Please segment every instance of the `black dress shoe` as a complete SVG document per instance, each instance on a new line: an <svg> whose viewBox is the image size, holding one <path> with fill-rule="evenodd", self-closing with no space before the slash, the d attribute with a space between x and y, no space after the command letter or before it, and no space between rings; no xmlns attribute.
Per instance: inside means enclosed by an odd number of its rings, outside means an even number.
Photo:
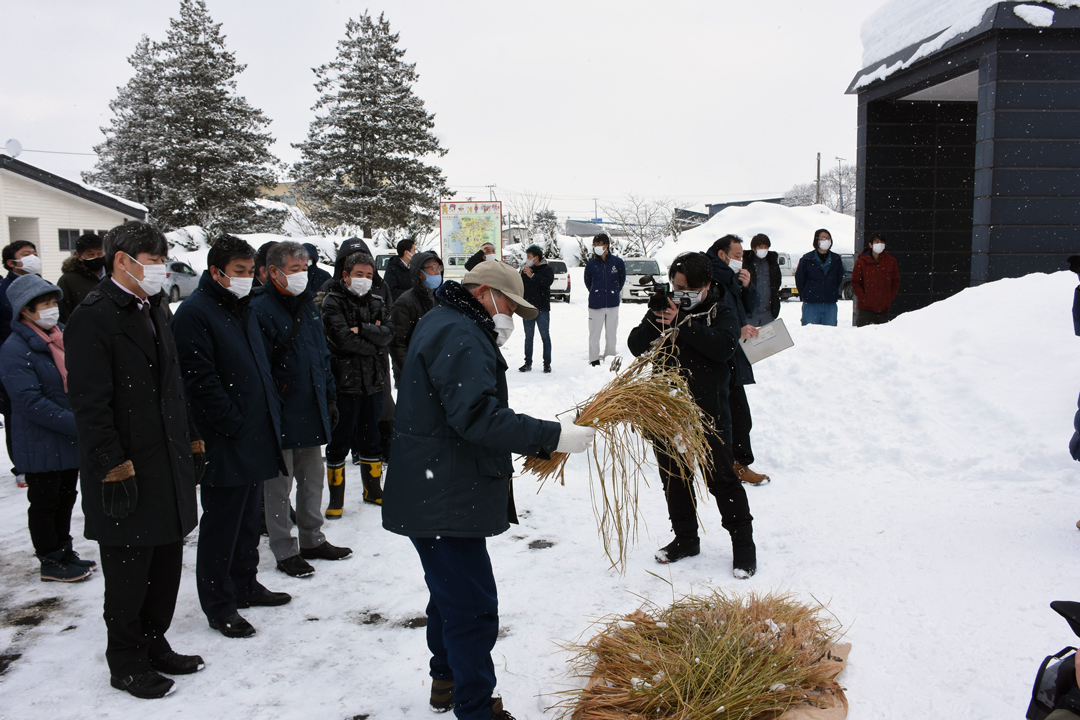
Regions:
<svg viewBox="0 0 1080 720"><path fill-rule="evenodd" d="M292 577L299 578L308 577L314 574L315 569L299 555L293 555L277 563L277 569L287 574Z"/></svg>
<svg viewBox="0 0 1080 720"><path fill-rule="evenodd" d="M301 557L308 560L313 559L340 560L349 557L352 553L351 548L335 546L326 541L320 545L310 549L301 548L300 553Z"/></svg>
<svg viewBox="0 0 1080 720"><path fill-rule="evenodd" d="M230 616L216 621L209 621L209 626L213 629L217 630L227 637L232 638L245 638L253 636L256 634L255 628L239 614L234 614Z"/></svg>
<svg viewBox="0 0 1080 720"><path fill-rule="evenodd" d="M275 592L265 589L262 593L243 600L237 600L237 607L241 609L248 608L255 606L280 606L289 603L293 597L289 594L284 592Z"/></svg>
<svg viewBox="0 0 1080 720"><path fill-rule="evenodd" d="M183 675L192 674L203 669L206 665L200 655L182 655L171 650L163 655L150 659L150 666L155 672L171 675Z"/></svg>
<svg viewBox="0 0 1080 720"><path fill-rule="evenodd" d="M546 373L551 373L551 365L547 363L545 363L543 367L543 372Z"/></svg>
<svg viewBox="0 0 1080 720"><path fill-rule="evenodd" d="M135 697L143 699L157 699L168 695L174 688L174 681L164 677L153 671L149 671L142 673L119 678L114 676L110 678L110 683L113 688L125 691Z"/></svg>

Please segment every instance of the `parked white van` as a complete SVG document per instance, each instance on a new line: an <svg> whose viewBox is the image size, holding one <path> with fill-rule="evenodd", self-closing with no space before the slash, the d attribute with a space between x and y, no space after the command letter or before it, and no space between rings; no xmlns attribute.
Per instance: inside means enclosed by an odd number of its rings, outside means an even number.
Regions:
<svg viewBox="0 0 1080 720"><path fill-rule="evenodd" d="M623 302L647 302L653 291L652 285L640 286L641 277L652 276L657 282L667 282L666 272L655 259L638 257L623 258L627 277L620 296Z"/></svg>

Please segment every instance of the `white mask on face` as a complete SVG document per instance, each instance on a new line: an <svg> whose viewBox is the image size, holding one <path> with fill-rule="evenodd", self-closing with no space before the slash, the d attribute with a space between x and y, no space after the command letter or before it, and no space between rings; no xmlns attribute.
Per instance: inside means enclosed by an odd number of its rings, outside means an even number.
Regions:
<svg viewBox="0 0 1080 720"><path fill-rule="evenodd" d="M830 248L832 244L831 239L823 238L819 240L819 249L827 252Z"/></svg>
<svg viewBox="0 0 1080 720"><path fill-rule="evenodd" d="M36 255L29 255L20 259L21 265L20 269L29 274L40 274L41 270L41 259Z"/></svg>
<svg viewBox="0 0 1080 720"><path fill-rule="evenodd" d="M702 302L703 291L673 291L673 298L677 305L681 307L681 299L686 298L690 299L690 304L682 309L691 310Z"/></svg>
<svg viewBox="0 0 1080 720"><path fill-rule="evenodd" d="M58 307L42 309L38 314L38 319L34 321L42 330L50 330L58 324L60 311Z"/></svg>
<svg viewBox="0 0 1080 720"><path fill-rule="evenodd" d="M526 261L526 265L529 267L533 267L535 264L535 260L532 258L528 258Z"/></svg>
<svg viewBox="0 0 1080 720"><path fill-rule="evenodd" d="M871 246L874 253L880 255L885 249L885 243L875 243Z"/></svg>
<svg viewBox="0 0 1080 720"><path fill-rule="evenodd" d="M742 269L743 265L742 261L734 259L729 258L729 266L737 273Z"/></svg>
<svg viewBox="0 0 1080 720"><path fill-rule="evenodd" d="M246 297L251 291L253 284L253 278L248 278L234 277L225 275L230 281L229 285L226 289L237 297L242 298Z"/></svg>
<svg viewBox="0 0 1080 720"><path fill-rule="evenodd" d="M606 250L606 246L602 245L597 245L593 247L594 253L598 256L602 256Z"/></svg>
<svg viewBox="0 0 1080 720"><path fill-rule="evenodd" d="M498 259L495 253L493 253L485 255L484 260L487 261L497 261Z"/></svg>
<svg viewBox="0 0 1080 720"><path fill-rule="evenodd" d="M512 316L498 312L498 307L495 301L494 294L489 292L493 306L496 310L497 314L493 316L497 338L496 342L497 346L502 347L507 341L514 331L514 322Z"/></svg>
<svg viewBox="0 0 1080 720"><path fill-rule="evenodd" d="M769 251L767 248L760 248L755 251L756 256L761 259L766 259Z"/></svg>
<svg viewBox="0 0 1080 720"><path fill-rule="evenodd" d="M287 285L285 290L295 297L303 294L307 287L309 278L308 273L304 270L290 275L285 275ZM281 271L283 275L285 273Z"/></svg>
<svg viewBox="0 0 1080 720"><path fill-rule="evenodd" d="M358 297L361 297L367 294L371 288L372 284L372 279L368 278L363 278L351 277L348 287L349 291Z"/></svg>
<svg viewBox="0 0 1080 720"><path fill-rule="evenodd" d="M125 253L129 259L143 269L143 279L139 280L129 272L127 274L133 279L135 279L140 288L145 292L148 297L156 295L161 289L167 277L167 270L164 264L154 264L144 265L128 254Z"/></svg>

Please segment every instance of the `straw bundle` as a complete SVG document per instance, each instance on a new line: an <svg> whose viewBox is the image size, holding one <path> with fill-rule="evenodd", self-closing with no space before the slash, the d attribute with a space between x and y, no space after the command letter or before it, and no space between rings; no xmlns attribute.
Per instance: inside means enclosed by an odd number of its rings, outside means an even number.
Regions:
<svg viewBox="0 0 1080 720"><path fill-rule="evenodd" d="M784 594L750 595L743 599L714 591L710 596L685 598L665 610L655 606L620 619L610 618L589 644L569 648L577 653L574 663L581 676L590 678L587 685L557 705L563 716L578 720L695 720L776 718L790 709L832 708L838 717L845 717L847 701L835 677L843 667L848 646L833 654L839 627L831 616L822 617L822 607L809 607Z"/></svg>
<svg viewBox="0 0 1080 720"><path fill-rule="evenodd" d="M623 568L628 548L636 540L638 511L637 502L639 479L648 482L643 470L650 464L650 442L678 461L676 471L682 481L693 483L698 468L712 461L707 433L712 431L711 421L703 416L670 354L671 346L664 335L649 354L639 357L598 393L571 411L577 413L576 424L596 428L598 436L590 454L591 466L596 471L597 481L591 483L594 511L605 552L614 567ZM537 475L542 482L556 476L562 481L568 455L554 452L549 460L527 457L523 469Z"/></svg>

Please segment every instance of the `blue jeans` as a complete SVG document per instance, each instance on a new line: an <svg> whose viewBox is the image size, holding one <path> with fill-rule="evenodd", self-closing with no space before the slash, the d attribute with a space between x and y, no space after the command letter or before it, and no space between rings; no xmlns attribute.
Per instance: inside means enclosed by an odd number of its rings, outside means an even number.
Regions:
<svg viewBox="0 0 1080 720"><path fill-rule="evenodd" d="M538 325L543 347L543 361L546 366L551 364L551 343L549 331L550 311L540 311L534 320L524 320L525 338L524 354L526 363L532 363L534 330Z"/></svg>
<svg viewBox="0 0 1080 720"><path fill-rule="evenodd" d="M411 538L421 560L430 594L427 610L427 642L431 653L430 674L433 679L453 680L454 713L461 720L488 720L492 717L491 700L496 681L491 653L496 641L499 628L497 590L485 538L444 537L436 538Z"/></svg>
<svg viewBox="0 0 1080 720"><path fill-rule="evenodd" d="M836 303L808 303L804 302L802 305L802 312L801 325L814 324L832 326L836 326L837 322L838 308Z"/></svg>

